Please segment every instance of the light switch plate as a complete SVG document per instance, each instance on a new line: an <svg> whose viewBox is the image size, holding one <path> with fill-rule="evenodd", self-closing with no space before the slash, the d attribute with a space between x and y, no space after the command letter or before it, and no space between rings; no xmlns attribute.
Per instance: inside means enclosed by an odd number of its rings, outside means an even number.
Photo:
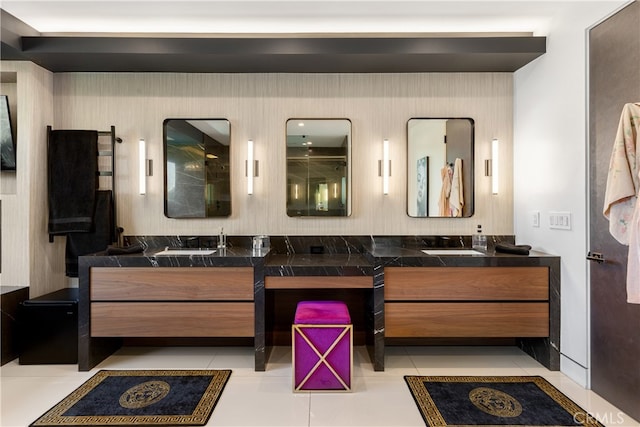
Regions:
<svg viewBox="0 0 640 427"><path fill-rule="evenodd" d="M549 228L554 229L571 230L571 212L565 212L553 211L549 213Z"/></svg>
<svg viewBox="0 0 640 427"><path fill-rule="evenodd" d="M532 214L532 226L535 227L540 227L540 211L533 211Z"/></svg>

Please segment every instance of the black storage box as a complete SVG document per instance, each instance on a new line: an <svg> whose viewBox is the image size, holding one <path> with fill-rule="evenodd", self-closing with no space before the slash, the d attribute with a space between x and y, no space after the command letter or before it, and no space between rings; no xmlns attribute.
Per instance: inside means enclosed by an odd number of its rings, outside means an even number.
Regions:
<svg viewBox="0 0 640 427"><path fill-rule="evenodd" d="M19 364L75 364L78 360L78 288L68 288L21 302L19 314L20 334L20 345Z"/></svg>

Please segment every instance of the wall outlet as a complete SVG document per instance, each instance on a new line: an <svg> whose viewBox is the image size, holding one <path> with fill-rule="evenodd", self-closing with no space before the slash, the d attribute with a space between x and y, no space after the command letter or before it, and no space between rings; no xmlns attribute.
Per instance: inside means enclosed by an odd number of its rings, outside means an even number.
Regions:
<svg viewBox="0 0 640 427"><path fill-rule="evenodd" d="M549 228L556 229L571 230L571 212L549 212Z"/></svg>
<svg viewBox="0 0 640 427"><path fill-rule="evenodd" d="M535 227L540 227L540 212L538 211L533 211L532 214L532 226Z"/></svg>

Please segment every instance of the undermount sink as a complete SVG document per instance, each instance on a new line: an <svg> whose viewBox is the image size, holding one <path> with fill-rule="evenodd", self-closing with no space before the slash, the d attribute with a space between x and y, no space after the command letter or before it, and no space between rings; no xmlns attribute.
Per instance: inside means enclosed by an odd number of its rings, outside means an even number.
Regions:
<svg viewBox="0 0 640 427"><path fill-rule="evenodd" d="M214 249L208 249L186 248L178 248L172 249L166 248L165 250L155 253L154 256L178 256L182 255L185 256L193 256L191 255L201 256L212 255L217 251Z"/></svg>
<svg viewBox="0 0 640 427"><path fill-rule="evenodd" d="M428 255L485 255L485 253L472 249L438 249L434 250L428 249L430 250L422 250L422 252Z"/></svg>

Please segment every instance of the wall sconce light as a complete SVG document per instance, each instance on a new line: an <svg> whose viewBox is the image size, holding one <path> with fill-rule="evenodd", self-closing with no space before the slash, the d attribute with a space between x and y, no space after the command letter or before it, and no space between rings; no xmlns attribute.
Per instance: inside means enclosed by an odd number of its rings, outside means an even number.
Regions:
<svg viewBox="0 0 640 427"><path fill-rule="evenodd" d="M252 195L254 190L253 186L254 182L254 178L258 176L258 161L254 159L254 145L253 140L247 140L247 158L245 168L246 166L247 186L247 194Z"/></svg>
<svg viewBox="0 0 640 427"><path fill-rule="evenodd" d="M146 158L146 144L144 139L140 139L139 142L139 195L146 195L146 177L147 173L146 166L147 165Z"/></svg>
<svg viewBox="0 0 640 427"><path fill-rule="evenodd" d="M383 182L383 194L386 195L389 193L389 178L391 175L391 164L389 156L389 143L388 139L383 139L383 160L379 160L379 176L382 176Z"/></svg>
<svg viewBox="0 0 640 427"><path fill-rule="evenodd" d="M494 138L492 141L491 150L491 159L485 160L485 176L490 176L491 180L492 194L498 194L499 188L499 140Z"/></svg>

